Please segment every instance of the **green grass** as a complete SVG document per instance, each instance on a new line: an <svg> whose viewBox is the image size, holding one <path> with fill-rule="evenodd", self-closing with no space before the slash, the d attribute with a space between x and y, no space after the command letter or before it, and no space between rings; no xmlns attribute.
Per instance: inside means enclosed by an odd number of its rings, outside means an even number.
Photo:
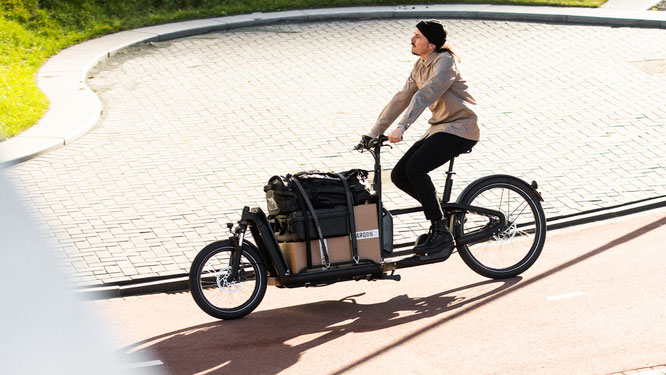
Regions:
<svg viewBox="0 0 666 375"><path fill-rule="evenodd" d="M48 100L36 85L35 74L48 57L69 46L101 35L144 26L193 19L265 11L363 5L387 5L441 3L480 3L598 7L607 0L448 0L441 1L423 0L123 0L0 0L0 140L15 136L37 122L48 108Z"/></svg>

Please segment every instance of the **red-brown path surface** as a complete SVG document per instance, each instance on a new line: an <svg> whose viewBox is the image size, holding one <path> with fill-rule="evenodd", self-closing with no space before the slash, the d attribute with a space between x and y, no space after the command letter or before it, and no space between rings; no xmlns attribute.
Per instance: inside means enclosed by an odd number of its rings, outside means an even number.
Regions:
<svg viewBox="0 0 666 375"><path fill-rule="evenodd" d="M117 336L119 349L130 354L143 351L153 362L145 363L155 370L173 374L218 373L249 374L332 374L336 373L419 374L605 374L666 364L666 268L666 208L603 222L549 233L544 251L534 267L518 278L502 281L487 280L471 272L456 254L444 263L401 270L402 281L348 282L320 288L281 289L270 287L262 304L251 315L236 321L217 321L207 316L194 304L189 293L167 294L89 302Z"/></svg>

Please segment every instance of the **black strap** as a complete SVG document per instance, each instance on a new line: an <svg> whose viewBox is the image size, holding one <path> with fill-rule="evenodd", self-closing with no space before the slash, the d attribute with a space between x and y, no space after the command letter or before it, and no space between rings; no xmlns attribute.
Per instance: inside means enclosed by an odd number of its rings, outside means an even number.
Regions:
<svg viewBox="0 0 666 375"><path fill-rule="evenodd" d="M354 215L353 204L351 193L346 178L342 174L338 173L337 175L341 180L344 188L346 199L348 215L350 226L350 231L352 246L353 258L356 263L359 263L358 249L356 233L355 219Z"/></svg>
<svg viewBox="0 0 666 375"><path fill-rule="evenodd" d="M319 238L320 244L320 251L322 260L322 264L327 268L330 268L330 263L327 249L326 242L323 237L320 224L318 218L314 209L306 193L298 180L295 176L290 177L294 183L301 194L313 217Z"/></svg>
<svg viewBox="0 0 666 375"><path fill-rule="evenodd" d="M303 216L304 229L306 252L306 259L308 269L313 266L311 253L312 247L310 241L311 237L310 233L310 229L308 209L305 203L304 194L297 194L298 198L299 209ZM291 181L293 177L290 173L284 178L288 181Z"/></svg>
<svg viewBox="0 0 666 375"><path fill-rule="evenodd" d="M301 194L298 194L298 200L301 213L302 211L303 217L304 228L306 251L306 256L307 266L310 267L313 265L311 252L312 248L310 241L311 237L310 232L309 213L303 197Z"/></svg>

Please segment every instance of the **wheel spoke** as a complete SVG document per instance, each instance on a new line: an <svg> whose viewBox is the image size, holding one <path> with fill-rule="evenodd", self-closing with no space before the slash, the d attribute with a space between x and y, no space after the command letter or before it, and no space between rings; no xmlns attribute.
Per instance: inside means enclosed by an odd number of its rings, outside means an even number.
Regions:
<svg viewBox="0 0 666 375"><path fill-rule="evenodd" d="M501 193L500 198L498 204L498 209L501 213L502 209L502 205L504 192L504 189L501 189L500 192Z"/></svg>
<svg viewBox="0 0 666 375"><path fill-rule="evenodd" d="M516 218L520 216L529 206L527 202L525 201L524 200L521 204L512 211L508 211L510 216ZM519 210L521 210L516 216L515 212Z"/></svg>

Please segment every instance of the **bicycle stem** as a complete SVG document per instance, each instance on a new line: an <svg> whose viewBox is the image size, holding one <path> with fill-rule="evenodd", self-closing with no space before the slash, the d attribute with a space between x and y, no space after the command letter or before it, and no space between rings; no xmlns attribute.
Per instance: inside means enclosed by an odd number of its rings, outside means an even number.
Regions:
<svg viewBox="0 0 666 375"><path fill-rule="evenodd" d="M373 181L373 188L377 196L377 212L378 224L380 243L380 247L383 247L384 230L383 225L383 213L381 181L381 162L380 158L381 146L381 141L378 145L377 144L372 152L375 161Z"/></svg>

